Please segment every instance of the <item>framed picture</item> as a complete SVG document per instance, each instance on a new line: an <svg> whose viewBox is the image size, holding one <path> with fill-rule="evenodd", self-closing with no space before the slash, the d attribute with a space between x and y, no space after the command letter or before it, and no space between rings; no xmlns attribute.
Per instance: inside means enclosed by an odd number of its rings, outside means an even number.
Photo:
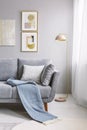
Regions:
<svg viewBox="0 0 87 130"><path fill-rule="evenodd" d="M7 19L8 20L0 19L0 46L11 46L15 45L15 20Z"/></svg>
<svg viewBox="0 0 87 130"><path fill-rule="evenodd" d="M29 52L33 52L37 51L38 47L38 38L37 34L38 36L37 32L22 32L22 51Z"/></svg>
<svg viewBox="0 0 87 130"><path fill-rule="evenodd" d="M37 11L22 11L22 31L37 31L37 29L38 27L37 28L38 24L37 26L38 22L38 16Z"/></svg>

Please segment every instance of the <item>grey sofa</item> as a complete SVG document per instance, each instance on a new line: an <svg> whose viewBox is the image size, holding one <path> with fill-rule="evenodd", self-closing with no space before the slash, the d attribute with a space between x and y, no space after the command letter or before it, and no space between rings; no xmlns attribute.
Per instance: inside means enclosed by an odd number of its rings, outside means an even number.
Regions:
<svg viewBox="0 0 87 130"><path fill-rule="evenodd" d="M23 71L23 65L48 65L50 62L51 61L46 59L40 60L31 60L15 59L0 59L0 103L20 103L20 100L18 95L17 90L15 86L13 87L7 84L6 85L6 81L7 79L12 77L13 78L20 79L21 76ZM44 103L46 111L47 109L47 103L52 101L55 95L57 84L59 76L59 73L54 71L54 73L53 73L51 81L49 85L44 87L40 84L38 84L40 89L42 99Z"/></svg>

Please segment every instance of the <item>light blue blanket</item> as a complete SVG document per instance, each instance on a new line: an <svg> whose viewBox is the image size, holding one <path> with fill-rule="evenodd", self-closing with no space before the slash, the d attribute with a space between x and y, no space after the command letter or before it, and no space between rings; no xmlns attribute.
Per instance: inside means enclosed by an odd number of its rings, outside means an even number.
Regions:
<svg viewBox="0 0 87 130"><path fill-rule="evenodd" d="M44 107L40 92L38 85L34 82L32 81L24 81L12 79L8 79L7 82L9 84L13 86L17 86L18 93L22 103L25 109L31 118L35 120L43 123L44 122L55 119L58 117L56 116L55 116L49 113L44 110Z"/></svg>

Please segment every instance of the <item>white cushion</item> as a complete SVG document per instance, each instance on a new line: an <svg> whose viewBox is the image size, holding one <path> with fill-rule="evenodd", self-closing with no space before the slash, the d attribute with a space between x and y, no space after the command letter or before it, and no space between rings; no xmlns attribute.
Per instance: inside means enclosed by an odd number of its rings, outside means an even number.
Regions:
<svg viewBox="0 0 87 130"><path fill-rule="evenodd" d="M40 66L34 66L24 65L23 73L22 76L21 80L32 80L36 82L40 82L40 77L44 67L44 65Z"/></svg>

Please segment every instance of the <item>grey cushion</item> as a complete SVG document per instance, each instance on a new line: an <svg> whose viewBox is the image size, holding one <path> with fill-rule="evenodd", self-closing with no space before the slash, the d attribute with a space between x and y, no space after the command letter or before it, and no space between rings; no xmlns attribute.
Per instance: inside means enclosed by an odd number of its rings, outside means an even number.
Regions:
<svg viewBox="0 0 87 130"><path fill-rule="evenodd" d="M48 98L50 94L51 90L51 87L49 86L43 87L43 86L39 84L38 86L40 89L42 99L43 98ZM19 98L18 94L17 89L16 87L12 87L12 98L16 98L15 99Z"/></svg>
<svg viewBox="0 0 87 130"><path fill-rule="evenodd" d="M54 72L54 65L50 64L47 66L45 66L41 75L41 81L42 85L46 86L50 84L51 79L52 75Z"/></svg>
<svg viewBox="0 0 87 130"><path fill-rule="evenodd" d="M5 99L6 98L12 98L12 87L10 85L3 83L5 82L0 82L0 98L4 99L3 98Z"/></svg>
<svg viewBox="0 0 87 130"><path fill-rule="evenodd" d="M17 59L0 59L0 80L4 80L3 81L8 79L9 78L14 77L12 78L16 78L17 74Z"/></svg>
<svg viewBox="0 0 87 130"><path fill-rule="evenodd" d="M38 60L27 60L19 59L18 62L18 78L20 79L22 75L23 71L23 65L30 65L34 66L41 65L47 65L51 63L52 62L48 59Z"/></svg>

